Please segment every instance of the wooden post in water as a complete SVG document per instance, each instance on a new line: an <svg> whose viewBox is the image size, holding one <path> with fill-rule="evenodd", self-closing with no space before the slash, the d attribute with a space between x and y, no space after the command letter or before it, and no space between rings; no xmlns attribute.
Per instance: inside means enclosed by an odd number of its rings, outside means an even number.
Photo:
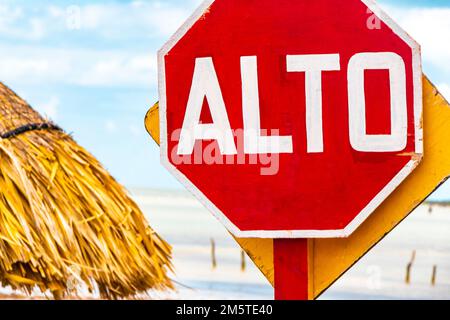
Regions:
<svg viewBox="0 0 450 320"><path fill-rule="evenodd" d="M406 284L410 284L410 280L411 280L410 276L412 265L411 263L408 263L406 270L406 274L405 281Z"/></svg>
<svg viewBox="0 0 450 320"><path fill-rule="evenodd" d="M244 250L241 250L241 271L244 272L245 272L246 268L246 254Z"/></svg>
<svg viewBox="0 0 450 320"><path fill-rule="evenodd" d="M415 260L416 255L416 251L414 250L412 254L411 260L410 261L407 265L406 272L405 282L406 284L410 284L411 280L411 271L413 264Z"/></svg>
<svg viewBox="0 0 450 320"><path fill-rule="evenodd" d="M216 253L216 249L215 242L213 238L211 238L211 257L212 265L212 269L216 269L217 267Z"/></svg>
<svg viewBox="0 0 450 320"><path fill-rule="evenodd" d="M436 285L436 281L437 269L437 265L434 265L433 268L431 281L431 285L434 286Z"/></svg>

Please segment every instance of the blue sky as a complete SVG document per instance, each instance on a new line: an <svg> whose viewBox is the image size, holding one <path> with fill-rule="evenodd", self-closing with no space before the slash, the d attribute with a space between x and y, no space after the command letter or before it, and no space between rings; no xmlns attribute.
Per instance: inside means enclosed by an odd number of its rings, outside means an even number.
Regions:
<svg viewBox="0 0 450 320"><path fill-rule="evenodd" d="M25 99L34 107L54 120L74 136L78 142L98 157L117 179L129 187L182 188L160 165L158 149L146 134L143 125L143 119L147 110L157 99L157 89L156 52L168 38L199 4L200 0L131 1L37 0L0 0L0 80L9 86ZM381 4L423 47L425 71L450 100L450 68L448 62L450 55L450 1L400 0L383 0ZM450 183L439 190L435 199L450 199Z"/></svg>

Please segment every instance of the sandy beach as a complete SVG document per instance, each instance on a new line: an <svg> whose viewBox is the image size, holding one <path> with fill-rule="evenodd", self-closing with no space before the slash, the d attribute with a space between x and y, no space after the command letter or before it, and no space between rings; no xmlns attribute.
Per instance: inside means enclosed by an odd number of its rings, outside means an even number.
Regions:
<svg viewBox="0 0 450 320"><path fill-rule="evenodd" d="M229 234L217 220L194 198L189 193L181 191L163 191L136 189L132 191L136 200L143 210L152 226L174 246L174 264L176 272L173 278L178 283L176 293L153 294L154 298L185 299L273 299L272 288L261 273L254 266L248 258L245 272L241 272L240 249ZM450 207L433 205L430 213L430 205L424 204L415 211L398 227L328 290L320 299L450 299ZM417 253L411 272L411 284L405 284L406 267L411 258L413 251ZM211 263L211 238L216 242L217 268L213 270ZM436 286L431 286L431 277L434 264L437 266Z"/></svg>
<svg viewBox="0 0 450 320"><path fill-rule="evenodd" d="M173 261L175 272L171 277L176 285L176 290L171 292L151 292L141 298L163 299L238 300L256 299L267 300L273 299L273 290L265 278L247 257L245 271L241 271L241 250L227 231L193 196L183 191L167 191L144 189L132 189L132 193L152 227L173 246ZM450 207L425 204L421 206L319 298L321 299L450 299ZM27 297L8 288L1 288L0 293L2 299L23 299ZM411 282L408 286L405 282L406 268L414 251L416 252L416 258L411 270ZM211 259L211 239L215 242L216 250L217 268L213 269ZM437 265L436 286L431 285L432 270ZM34 299L46 299L44 295L35 294ZM93 298L87 292L82 298Z"/></svg>

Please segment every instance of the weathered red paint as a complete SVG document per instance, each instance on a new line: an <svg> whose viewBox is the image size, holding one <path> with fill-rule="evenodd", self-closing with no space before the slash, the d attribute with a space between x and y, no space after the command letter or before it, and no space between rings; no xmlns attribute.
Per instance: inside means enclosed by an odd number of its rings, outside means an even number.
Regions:
<svg viewBox="0 0 450 320"><path fill-rule="evenodd" d="M308 272L308 239L275 239L273 244L274 256L274 278L275 300L308 300L309 296L308 283L309 285Z"/></svg>
<svg viewBox="0 0 450 320"><path fill-rule="evenodd" d="M383 22L380 29L369 29L366 24L371 14L361 0L325 0L305 1L283 0L216 0L164 57L165 93L166 106L162 106L166 136L162 137L164 152L168 155L167 162L183 180L194 186L204 201L241 232L309 230L323 231L344 229L415 155L415 131L412 56L412 49ZM195 60L199 57L212 57L217 73L232 129L243 129L240 63L240 56L258 57L259 89L262 128L279 129L281 135L293 135L294 154L279 154L279 170L276 175L268 176L261 175L261 168L269 166L263 163L239 165L219 164L207 165L174 163L169 155L178 147L171 134L182 127L191 86ZM408 121L408 146L400 152L386 153L367 153L354 151L349 144L349 122L346 72L349 60L357 52L394 52L402 57L406 65ZM308 154L306 150L305 109L305 73L286 73L286 55L340 53L341 71L323 72L323 100L324 153ZM365 87L370 101L367 105L367 131L371 134L387 134L390 129L388 86L380 91L380 86L387 83L386 72L367 72ZM210 123L210 117L205 110L202 120ZM243 234L230 230L239 236Z"/></svg>

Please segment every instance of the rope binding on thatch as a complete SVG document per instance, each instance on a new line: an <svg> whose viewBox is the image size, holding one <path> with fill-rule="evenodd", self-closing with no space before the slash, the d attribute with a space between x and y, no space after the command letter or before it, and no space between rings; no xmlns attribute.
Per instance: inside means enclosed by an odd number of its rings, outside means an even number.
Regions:
<svg viewBox="0 0 450 320"><path fill-rule="evenodd" d="M13 138L19 135L30 131L49 130L54 130L62 132L64 132L63 129L56 125L52 123L46 122L48 123L33 123L24 125L17 128L9 131L5 133L1 133L0 136L1 139L8 139Z"/></svg>

